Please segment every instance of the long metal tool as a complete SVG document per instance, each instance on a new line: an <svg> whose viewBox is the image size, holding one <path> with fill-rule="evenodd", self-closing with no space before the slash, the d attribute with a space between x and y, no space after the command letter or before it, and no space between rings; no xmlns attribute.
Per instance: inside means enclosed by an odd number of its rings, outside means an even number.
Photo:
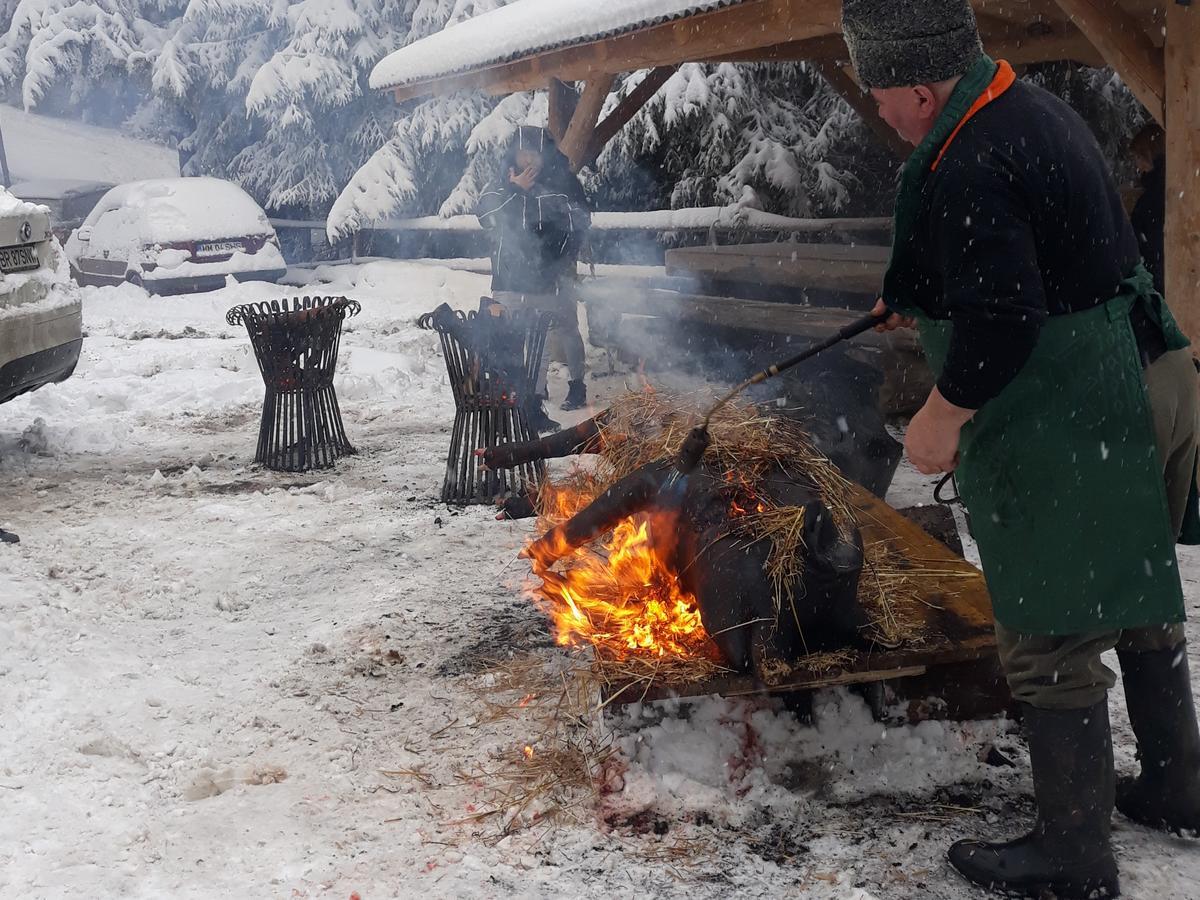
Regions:
<svg viewBox="0 0 1200 900"><path fill-rule="evenodd" d="M708 430L712 417L729 402L751 386L761 383L845 341L853 338L883 323L892 314L889 309L878 315L872 314L856 320L845 326L827 338L811 346L802 352L755 374L734 388L717 402L707 413L701 425L691 431L682 446L676 461L676 469L685 476L696 468L710 441Z"/></svg>

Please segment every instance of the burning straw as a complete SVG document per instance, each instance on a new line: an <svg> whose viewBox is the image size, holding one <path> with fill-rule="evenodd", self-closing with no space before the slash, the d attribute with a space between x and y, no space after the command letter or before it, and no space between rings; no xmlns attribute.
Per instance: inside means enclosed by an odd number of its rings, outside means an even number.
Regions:
<svg viewBox="0 0 1200 900"><path fill-rule="evenodd" d="M700 623L697 604L654 559L647 530L656 527L653 515L626 520L597 546L580 549L559 563L563 574L547 572L551 590L534 595L555 620L560 644L589 643L595 648L596 666L609 683L684 685L724 671ZM736 511L735 528L748 542L771 541L766 569L773 586L777 611L791 600L793 588L804 575L804 507L776 507L755 488L767 474L782 470L810 481L845 537L855 524L851 485L816 448L798 423L765 414L745 400L731 402L715 413L709 427L711 442L704 461L728 483ZM618 397L609 408L602 427L599 463L544 487L537 496L542 532L567 520L619 480L647 464L673 458L711 397L647 391ZM859 599L872 620L867 639L889 647L921 640L921 579L951 574L917 567L880 541L867 543ZM828 659L812 657L813 665L831 669L847 663L843 656L824 654ZM586 609L574 593L581 583L586 589Z"/></svg>

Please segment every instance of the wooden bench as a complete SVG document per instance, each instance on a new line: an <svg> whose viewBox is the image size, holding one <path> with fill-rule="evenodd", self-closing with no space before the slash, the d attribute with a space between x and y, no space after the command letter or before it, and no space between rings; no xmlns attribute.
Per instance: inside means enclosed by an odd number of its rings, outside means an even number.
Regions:
<svg viewBox="0 0 1200 900"><path fill-rule="evenodd" d="M590 308L589 322L594 314L615 322L624 317L650 317L693 325L778 335L799 339L789 341L789 346L800 347L802 342L822 339L864 314L865 310L836 309L687 293L653 287L636 278L606 277L583 280L579 292ZM884 379L880 402L888 415L910 415L919 409L934 384L914 330L900 330L884 334L869 332L847 345L847 354L880 370ZM639 328L634 318L629 326L631 331ZM763 365L774 360L760 359Z"/></svg>
<svg viewBox="0 0 1200 900"><path fill-rule="evenodd" d="M681 248L665 251L666 275L692 278L701 292L717 287L735 284L792 288L806 292L815 291L873 295L878 295L891 248L885 246L774 242L767 243Z"/></svg>

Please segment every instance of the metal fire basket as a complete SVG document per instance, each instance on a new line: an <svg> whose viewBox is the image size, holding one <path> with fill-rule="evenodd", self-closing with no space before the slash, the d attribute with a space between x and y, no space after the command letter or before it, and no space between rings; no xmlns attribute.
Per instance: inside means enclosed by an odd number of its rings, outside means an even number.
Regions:
<svg viewBox="0 0 1200 900"><path fill-rule="evenodd" d="M538 435L529 424L528 410L538 402L536 383L551 317L546 313L534 310L509 310L483 297L480 311L464 313L444 305L418 319L418 327L438 332L456 407L441 501L458 505L492 503L525 484L539 482L546 474L543 461L523 464L512 470L481 470L474 452L477 448L537 439Z"/></svg>
<svg viewBox="0 0 1200 900"><path fill-rule="evenodd" d="M331 467L338 458L356 452L347 439L333 385L343 320L360 312L360 303L343 297L302 297L236 306L225 317L230 325L245 324L266 387L255 462L273 470L294 472Z"/></svg>

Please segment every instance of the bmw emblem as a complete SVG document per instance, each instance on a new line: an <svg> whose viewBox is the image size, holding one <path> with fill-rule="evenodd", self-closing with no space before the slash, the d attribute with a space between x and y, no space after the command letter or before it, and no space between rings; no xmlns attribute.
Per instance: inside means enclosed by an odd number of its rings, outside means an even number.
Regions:
<svg viewBox="0 0 1200 900"><path fill-rule="evenodd" d="M32 235L32 224L28 221L24 221L20 227L19 233L19 237L22 242L30 242Z"/></svg>

